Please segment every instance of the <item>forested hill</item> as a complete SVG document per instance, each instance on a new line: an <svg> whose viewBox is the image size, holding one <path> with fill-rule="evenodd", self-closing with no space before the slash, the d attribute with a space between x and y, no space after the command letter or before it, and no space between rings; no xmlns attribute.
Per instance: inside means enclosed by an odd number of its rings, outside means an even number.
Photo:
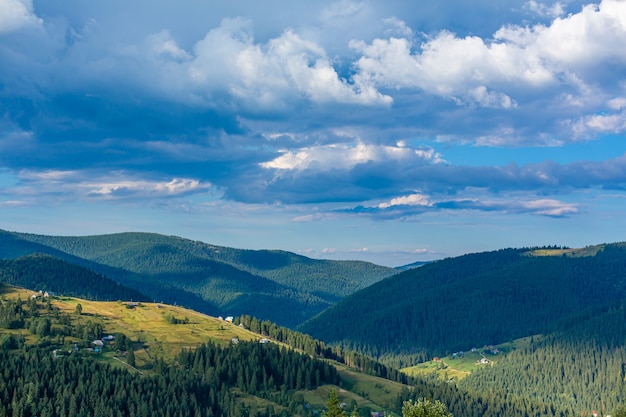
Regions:
<svg viewBox="0 0 626 417"><path fill-rule="evenodd" d="M624 304L619 303L608 307L592 309L561 324L562 329L497 359L497 365L484 367L461 381L458 385L462 389L488 396L507 396L517 398L530 398L552 407L570 411L570 415L591 415L590 410L597 410L606 415L626 403L626 386L624 382L626 375L626 309Z"/></svg>
<svg viewBox="0 0 626 417"><path fill-rule="evenodd" d="M388 362L399 366L474 347L504 342L516 338L559 329L564 320L589 309L610 305L626 297L626 244L613 244L580 251L544 251L534 252L518 249L511 249L467 255L440 261L409 270L373 285L347 298L298 329L328 343L340 343L347 347L381 358L404 356L404 363ZM559 256L534 256L538 254Z"/></svg>
<svg viewBox="0 0 626 417"><path fill-rule="evenodd" d="M149 299L137 290L124 287L102 275L79 266L74 265L49 255L39 254L33 254L10 260L0 260L0 282L27 288L93 300L128 300L143 301Z"/></svg>
<svg viewBox="0 0 626 417"><path fill-rule="evenodd" d="M294 326L317 314L346 296L396 273L394 269L363 262L315 260L288 252L263 250L257 251L221 247L177 237L146 233L124 233L108 235L79 237L45 236L0 231L0 258L13 258L37 252L51 254L64 259L68 257L89 263L89 268L101 273L123 285L137 289L156 300L186 305L209 314L241 315L248 314L289 326Z"/></svg>

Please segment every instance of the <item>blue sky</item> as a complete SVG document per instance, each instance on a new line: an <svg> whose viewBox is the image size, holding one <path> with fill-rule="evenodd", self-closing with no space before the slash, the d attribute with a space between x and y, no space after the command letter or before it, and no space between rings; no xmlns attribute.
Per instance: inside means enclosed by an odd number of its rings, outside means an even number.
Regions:
<svg viewBox="0 0 626 417"><path fill-rule="evenodd" d="M449 0L435 2L379 1L158 1L109 2L0 0L0 229L55 235L84 235L131 231L144 231L175 235L218 245L255 249L282 249L328 259L361 259L392 266L498 248L555 244L573 247L626 240L626 7L626 2Z"/></svg>

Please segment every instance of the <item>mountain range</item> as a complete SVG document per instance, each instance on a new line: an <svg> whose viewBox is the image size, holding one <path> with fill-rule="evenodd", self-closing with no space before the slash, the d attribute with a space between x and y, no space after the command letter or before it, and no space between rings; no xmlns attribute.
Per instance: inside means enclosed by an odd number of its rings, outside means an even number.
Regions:
<svg viewBox="0 0 626 417"><path fill-rule="evenodd" d="M297 326L350 294L396 273L394 269L359 261L340 261L316 260L285 251L269 250L254 251L217 246L178 237L147 233L124 233L108 235L77 237L49 236L0 231L0 258L12 259L37 253L46 254L104 275L119 284L143 293L146 299L184 305L208 314L221 315L234 315L249 314L287 326Z"/></svg>

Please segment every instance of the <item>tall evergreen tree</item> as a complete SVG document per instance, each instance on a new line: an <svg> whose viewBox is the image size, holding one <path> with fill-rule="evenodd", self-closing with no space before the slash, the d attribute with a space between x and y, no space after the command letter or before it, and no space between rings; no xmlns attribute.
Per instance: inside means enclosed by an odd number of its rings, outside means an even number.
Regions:
<svg viewBox="0 0 626 417"><path fill-rule="evenodd" d="M330 393L328 400L326 403L326 411L321 415L324 417L348 417L347 412L342 409L340 402L338 398L336 390L332 389Z"/></svg>

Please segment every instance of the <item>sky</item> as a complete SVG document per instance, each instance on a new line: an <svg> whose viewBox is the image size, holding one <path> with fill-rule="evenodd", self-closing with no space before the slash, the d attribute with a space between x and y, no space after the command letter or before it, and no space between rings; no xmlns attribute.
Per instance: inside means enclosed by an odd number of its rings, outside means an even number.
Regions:
<svg viewBox="0 0 626 417"><path fill-rule="evenodd" d="M626 1L446 0L431 2L348 0L291 1L153 0L90 2L82 0L0 0L0 229L51 235L88 235L135 231L174 235L217 245L248 249L283 249L316 258L364 260L394 266L501 248L552 245L575 247L626 240Z"/></svg>

